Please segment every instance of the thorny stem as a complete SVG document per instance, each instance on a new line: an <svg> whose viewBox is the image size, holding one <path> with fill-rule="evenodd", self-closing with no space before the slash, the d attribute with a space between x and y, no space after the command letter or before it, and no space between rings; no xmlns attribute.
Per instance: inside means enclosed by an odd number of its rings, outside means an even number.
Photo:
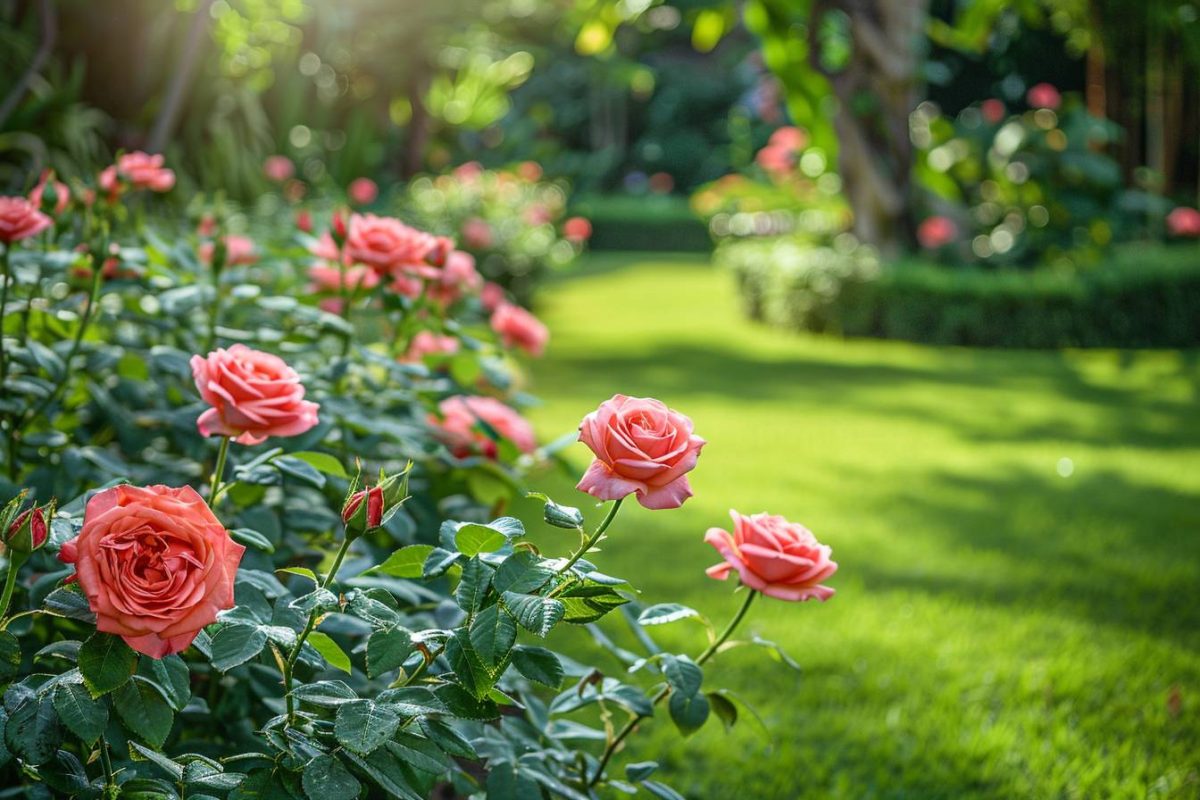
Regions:
<svg viewBox="0 0 1200 800"><path fill-rule="evenodd" d="M610 508L608 513L595 532L584 541L563 566L556 570L555 575L562 575L566 573L582 558L584 554L590 550L610 526L623 502L624 497L615 501Z"/></svg>

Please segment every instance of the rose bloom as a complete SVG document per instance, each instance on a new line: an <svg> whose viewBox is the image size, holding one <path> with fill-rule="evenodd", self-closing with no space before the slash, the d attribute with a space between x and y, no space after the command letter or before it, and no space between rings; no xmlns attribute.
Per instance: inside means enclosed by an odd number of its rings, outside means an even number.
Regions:
<svg viewBox="0 0 1200 800"><path fill-rule="evenodd" d="M769 144L789 150L796 151L803 149L807 144L807 132L803 129L793 126L784 126L773 131L769 139Z"/></svg>
<svg viewBox="0 0 1200 800"><path fill-rule="evenodd" d="M463 224L461 231L464 243L468 247L472 249L485 249L491 246L493 238L491 226L484 220L477 217L468 218Z"/></svg>
<svg viewBox="0 0 1200 800"><path fill-rule="evenodd" d="M582 243L588 240L592 234L592 226L589 220L580 216L576 216L567 219L563 225L563 233L566 239L574 243Z"/></svg>
<svg viewBox="0 0 1200 800"><path fill-rule="evenodd" d="M440 335L428 330L421 330L413 337L407 350L399 360L406 363L419 363L427 356L436 355L452 355L458 352L460 345L459 341L455 336Z"/></svg>
<svg viewBox="0 0 1200 800"><path fill-rule="evenodd" d="M1031 107L1038 108L1057 109L1061 103L1061 93L1050 83L1042 82L1031 87L1028 91L1026 97L1028 103Z"/></svg>
<svg viewBox="0 0 1200 800"><path fill-rule="evenodd" d="M477 161L470 161L462 164L454 168L452 172L453 177L464 183L473 183L483 174L483 166Z"/></svg>
<svg viewBox="0 0 1200 800"><path fill-rule="evenodd" d="M937 249L953 241L957 235L957 229L953 221L943 216L932 216L921 222L917 229L916 235L921 246L927 249Z"/></svg>
<svg viewBox="0 0 1200 800"><path fill-rule="evenodd" d="M427 288L427 295L435 302L448 306L467 294L478 291L482 284L482 278L476 270L474 257L464 251L454 250L448 256L436 279L430 282Z"/></svg>
<svg viewBox="0 0 1200 800"><path fill-rule="evenodd" d="M1168 230L1173 236L1180 237L1195 238L1200 237L1200 210L1188 207L1177 207L1167 215L1166 222Z"/></svg>
<svg viewBox="0 0 1200 800"><path fill-rule="evenodd" d="M756 163L765 171L773 176L783 176L790 172L796 164L794 151L788 148L773 144L769 144L759 150L755 157Z"/></svg>
<svg viewBox="0 0 1200 800"><path fill-rule="evenodd" d="M543 174L543 169L539 163L532 161L524 161L517 165L516 170L516 174L522 179L528 182L534 182L539 180Z"/></svg>
<svg viewBox="0 0 1200 800"><path fill-rule="evenodd" d="M199 494L189 487L119 485L94 495L88 502L80 535L62 545L59 560L76 565L76 578L97 618L97 630L121 636L132 649L156 659L186 650L201 629L215 621L218 611L234 606L234 581L245 547L233 541Z"/></svg>
<svg viewBox="0 0 1200 800"><path fill-rule="evenodd" d="M1000 99L993 98L982 101L981 108L981 112L984 119L991 124L995 124L1003 120L1006 113L1006 108L1004 104Z"/></svg>
<svg viewBox="0 0 1200 800"><path fill-rule="evenodd" d="M312 282L312 290L340 291L342 286L343 270L331 265L319 264L309 268L308 274ZM380 278L374 271L361 265L345 267L344 274L346 286L351 290L360 289L372 289L379 284Z"/></svg>
<svg viewBox="0 0 1200 800"><path fill-rule="evenodd" d="M504 288L498 284L493 282L486 282L482 288L480 295L483 308L489 311L494 311L507 302L506 294Z"/></svg>
<svg viewBox="0 0 1200 800"><path fill-rule="evenodd" d="M173 171L164 167L164 156L160 154L151 155L140 151L120 155L116 164L107 168L101 173L98 181L100 188L112 197L119 193L122 181L134 189L148 189L155 192L167 192L175 185L175 175Z"/></svg>
<svg viewBox="0 0 1200 800"><path fill-rule="evenodd" d="M277 356L236 344L227 349L219 348L206 356L192 356L191 365L195 384L203 399L212 406L198 417L197 426L202 436L233 436L239 444L256 445L273 436L282 437L300 435L318 423L318 404L304 400L305 391L296 372Z"/></svg>
<svg viewBox="0 0 1200 800"><path fill-rule="evenodd" d="M368 178L364 177L360 177L351 182L348 188L348 196L353 203L360 205L367 205L372 203L378 198L378 188L375 182Z"/></svg>
<svg viewBox="0 0 1200 800"><path fill-rule="evenodd" d="M576 488L602 500L617 500L636 492L638 502L649 510L678 508L692 493L686 474L694 468L706 440L695 435L692 421L685 415L671 409L657 399L629 397L617 394L584 418L580 426L579 440L588 446L596 456Z"/></svg>
<svg viewBox="0 0 1200 800"><path fill-rule="evenodd" d="M439 244L437 237L404 224L397 219L369 214L353 214L350 219L341 256L347 262L367 265L382 274L398 271L408 271L428 277L437 277L437 269L429 265L427 259ZM338 258L338 248L332 236L326 233L312 251L317 257L336 262Z"/></svg>
<svg viewBox="0 0 1200 800"><path fill-rule="evenodd" d="M731 571L736 570L743 584L768 596L787 601L800 601L815 598L823 601L832 596L835 590L820 583L836 573L838 566L831 558L831 548L818 542L812 533L802 525L790 522L781 516L762 513L749 516L730 511L734 523L732 533L719 528L709 528L704 539L719 552L725 561L706 570L709 577L725 580Z"/></svg>
<svg viewBox="0 0 1200 800"><path fill-rule="evenodd" d="M478 421L485 423L498 434L511 442L523 453L529 453L536 449L536 440L532 427L518 412L495 398L470 395L456 395L443 400L439 406L441 418L430 414L429 421L454 455L460 459L479 451L489 458L496 458L498 451L497 443L485 433Z"/></svg>
<svg viewBox="0 0 1200 800"><path fill-rule="evenodd" d="M36 205L24 197L0 197L0 242L10 245L17 241L37 235L52 225L52 219L40 211Z"/></svg>
<svg viewBox="0 0 1200 800"><path fill-rule="evenodd" d="M223 238L226 251L224 266L239 266L255 264L258 260L258 255L253 240L247 237L239 235L228 235ZM203 242L199 248L199 257L203 263L211 264L215 248L214 242Z"/></svg>
<svg viewBox="0 0 1200 800"><path fill-rule="evenodd" d="M42 174L38 184L30 191L29 200L34 206L41 210L44 193L48 185L52 185L56 196L55 203L52 213L57 216L62 214L69 205L71 197L69 189L66 184L56 180L53 170L45 170Z"/></svg>
<svg viewBox="0 0 1200 800"><path fill-rule="evenodd" d="M264 173L267 178L273 182L282 183L292 178L295 172L295 168L293 163L288 157L281 155L272 155L265 159L263 166Z"/></svg>
<svg viewBox="0 0 1200 800"><path fill-rule="evenodd" d="M491 327L500 337L505 347L518 347L534 357L540 357L543 353L549 337L549 330L534 315L516 304L502 303L491 315Z"/></svg>

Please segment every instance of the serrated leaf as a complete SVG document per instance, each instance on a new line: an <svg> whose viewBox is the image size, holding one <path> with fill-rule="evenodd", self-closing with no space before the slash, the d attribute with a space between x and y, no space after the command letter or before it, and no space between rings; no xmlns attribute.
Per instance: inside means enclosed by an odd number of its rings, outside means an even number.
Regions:
<svg viewBox="0 0 1200 800"><path fill-rule="evenodd" d="M428 738L436 744L443 751L453 756L475 760L479 758L477 751L468 739L448 722L430 717L423 717L420 721L420 726Z"/></svg>
<svg viewBox="0 0 1200 800"><path fill-rule="evenodd" d="M565 616L566 606L558 599L508 592L502 594L502 602L513 615L522 627L544 638L557 622Z"/></svg>
<svg viewBox="0 0 1200 800"><path fill-rule="evenodd" d="M662 670L675 694L690 696L696 694L700 689L703 679L702 669L690 659L685 656L677 656L665 653L662 657Z"/></svg>
<svg viewBox="0 0 1200 800"><path fill-rule="evenodd" d="M274 553L275 547L267 537L261 533L252 529L246 528L238 528L229 530L230 537L243 545L259 550L268 554Z"/></svg>
<svg viewBox="0 0 1200 800"><path fill-rule="evenodd" d="M128 743L131 749L156 765L178 782L183 779L184 767L162 753L131 740Z"/></svg>
<svg viewBox="0 0 1200 800"><path fill-rule="evenodd" d="M684 796L680 794L670 787L657 781L646 780L639 785L660 800L687 800Z"/></svg>
<svg viewBox="0 0 1200 800"><path fill-rule="evenodd" d="M343 465L337 458L329 454L312 451L305 451L287 454L289 458L303 461L322 473L336 477L346 479L350 478Z"/></svg>
<svg viewBox="0 0 1200 800"><path fill-rule="evenodd" d="M460 552L468 557L477 555L484 552L493 552L502 548L509 541L505 535L488 526L470 523L460 526L455 535L455 545Z"/></svg>
<svg viewBox="0 0 1200 800"><path fill-rule="evenodd" d="M656 771L659 765L658 762L652 761L629 763L625 768L626 776L629 780L636 783L644 780Z"/></svg>
<svg viewBox="0 0 1200 800"><path fill-rule="evenodd" d="M286 567L275 570L281 572L306 578L310 580L315 584L319 584L320 581L315 573L310 569L302 567Z"/></svg>
<svg viewBox="0 0 1200 800"><path fill-rule="evenodd" d="M455 598L460 607L469 613L473 612L480 608L491 584L493 574L493 570L476 558L472 558L463 566L461 578L455 592Z"/></svg>
<svg viewBox="0 0 1200 800"><path fill-rule="evenodd" d="M462 554L435 547L430 552L423 566L422 577L428 579L438 577L443 574L460 559Z"/></svg>
<svg viewBox="0 0 1200 800"><path fill-rule="evenodd" d="M138 655L118 637L110 634L96 632L85 641L79 650L78 667L89 689L93 695L98 697L119 688L129 680L136 670Z"/></svg>
<svg viewBox="0 0 1200 800"><path fill-rule="evenodd" d="M182 711L187 705L191 697L190 672L186 663L177 654L158 659L142 656L139 661L138 674L154 682L166 698L175 711Z"/></svg>
<svg viewBox="0 0 1200 800"><path fill-rule="evenodd" d="M3 630L0 634L0 684L7 683L17 676L20 671L22 656L19 640L10 632Z"/></svg>
<svg viewBox="0 0 1200 800"><path fill-rule="evenodd" d="M349 674L352 672L350 658L332 638L319 631L312 631L306 641L313 646L330 665Z"/></svg>
<svg viewBox="0 0 1200 800"><path fill-rule="evenodd" d="M302 779L303 790L310 800L353 800L361 793L361 786L359 782L336 757L327 754L323 754L316 757L303 768Z"/></svg>
<svg viewBox="0 0 1200 800"><path fill-rule="evenodd" d="M43 606L48 612L58 616L94 624L96 620L95 614L91 610L87 599L79 590L69 587L61 587L50 593L43 602Z"/></svg>
<svg viewBox="0 0 1200 800"><path fill-rule="evenodd" d="M113 705L119 716L128 730L156 749L161 748L171 730L174 719L174 714L161 693L147 682L134 677L113 694Z"/></svg>
<svg viewBox="0 0 1200 800"><path fill-rule="evenodd" d="M688 618L698 617L701 615L695 609L676 603L664 603L650 606L641 612L637 620L639 624L646 626L661 625Z"/></svg>
<svg viewBox="0 0 1200 800"><path fill-rule="evenodd" d="M521 550L505 558L497 569L492 583L498 593L508 592L523 593L535 592L548 582L554 573L546 560L527 550Z"/></svg>
<svg viewBox="0 0 1200 800"><path fill-rule="evenodd" d="M373 780L387 793L403 800L424 800L420 791L413 787L414 775L406 769L405 765L386 748L380 748L364 757L348 751L345 755Z"/></svg>
<svg viewBox="0 0 1200 800"><path fill-rule="evenodd" d="M391 670L399 668L413 651L411 634L405 629L399 627L374 631L367 640L367 675L373 678Z"/></svg>
<svg viewBox="0 0 1200 800"><path fill-rule="evenodd" d="M394 734L398 728L401 720L399 715L392 709L370 700L358 700L340 705L335 718L334 729L335 736L340 743L352 751L361 755L366 755L378 748Z"/></svg>
<svg viewBox="0 0 1200 800"><path fill-rule="evenodd" d="M423 544L416 544L407 546L395 551L381 564L367 572L378 572L400 578L415 579L422 578L425 574L425 565L435 548L431 545Z"/></svg>
<svg viewBox="0 0 1200 800"><path fill-rule="evenodd" d="M710 692L706 695L710 703L712 710L723 723L727 731L732 729L736 724L738 717L738 710L736 704L719 692Z"/></svg>
<svg viewBox="0 0 1200 800"><path fill-rule="evenodd" d="M527 646L516 646L512 652L512 665L526 678L556 690L560 688L564 677L563 667L557 656L552 652L544 648Z"/></svg>
<svg viewBox="0 0 1200 800"><path fill-rule="evenodd" d="M281 471L315 487L319 489L324 487L326 480L325 475L305 461L299 459L289 455L290 456L281 456L273 460L273 465Z"/></svg>
<svg viewBox="0 0 1200 800"><path fill-rule="evenodd" d="M266 645L267 633L257 626L234 624L222 627L212 639L212 666L223 673L256 657Z"/></svg>
<svg viewBox="0 0 1200 800"><path fill-rule="evenodd" d="M581 582L559 593L558 598L566 607L564 621L574 624L584 624L598 620L614 609L628 602L626 598L617 593L609 586Z"/></svg>
<svg viewBox="0 0 1200 800"><path fill-rule="evenodd" d="M439 774L450 768L450 759L434 743L422 737L401 730L388 745L388 749L410 767L435 775Z"/></svg>
<svg viewBox="0 0 1200 800"><path fill-rule="evenodd" d="M678 692L672 692L668 702L668 706L671 717L679 731L685 736L689 736L700 728L708 718L710 707L708 699L702 694L685 695Z"/></svg>
<svg viewBox="0 0 1200 800"><path fill-rule="evenodd" d="M495 670L507 657L515 642L517 632L515 620L497 604L483 609L473 618L469 627L469 638L474 652L485 666Z"/></svg>
<svg viewBox="0 0 1200 800"><path fill-rule="evenodd" d="M460 629L446 642L444 654L458 682L478 701L483 701L498 678L499 671L490 669L482 663L481 659L475 654L467 630Z"/></svg>
<svg viewBox="0 0 1200 800"><path fill-rule="evenodd" d="M398 625L400 618L399 614L388 605L375 599L361 590L355 590L347 595L346 612L367 622L377 628L390 628Z"/></svg>
<svg viewBox="0 0 1200 800"><path fill-rule="evenodd" d="M58 715L49 698L41 699L30 697L12 710L5 726L4 735L5 741L9 749L28 763L38 765L48 762L53 756L61 741L61 731L58 720Z"/></svg>
<svg viewBox="0 0 1200 800"><path fill-rule="evenodd" d="M108 712L106 704L93 698L90 693L81 683L61 683L55 687L52 696L53 705L62 723L81 740L90 745L97 741L103 733L108 720Z"/></svg>
<svg viewBox="0 0 1200 800"><path fill-rule="evenodd" d="M292 691L292 695L305 702L322 707L335 707L358 700L358 696L347 684L339 680L330 680L298 685Z"/></svg>
<svg viewBox="0 0 1200 800"><path fill-rule="evenodd" d="M330 612L338 609L340 605L337 595L327 589L318 587L312 591L290 602L287 606L301 612L306 615L315 612L319 614Z"/></svg>

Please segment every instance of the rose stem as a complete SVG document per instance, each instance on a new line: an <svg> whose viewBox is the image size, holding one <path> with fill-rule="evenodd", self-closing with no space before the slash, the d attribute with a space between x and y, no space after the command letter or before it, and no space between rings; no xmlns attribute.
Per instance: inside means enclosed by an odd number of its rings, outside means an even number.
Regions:
<svg viewBox="0 0 1200 800"><path fill-rule="evenodd" d="M3 594L0 597L0 620L6 617L8 608L13 594L16 581L17 573L21 565L15 558L9 558L8 570L3 590Z"/></svg>
<svg viewBox="0 0 1200 800"><path fill-rule="evenodd" d="M111 758L109 753L107 740L102 737L100 743L100 754L106 778L106 790L115 788L116 785L111 762Z"/></svg>
<svg viewBox="0 0 1200 800"><path fill-rule="evenodd" d="M283 680L287 710L287 724L293 724L295 717L294 701L291 690L294 667L304 643L316 626L316 621L320 610L315 609L309 613L305 627L298 636L284 665L283 674ZM324 579L318 586L322 589L327 589L339 570L351 544L351 538L345 537L335 557L334 563Z"/></svg>
<svg viewBox="0 0 1200 800"><path fill-rule="evenodd" d="M230 437L221 437L215 468L212 476L209 500L208 503L210 507L214 507L216 503L220 488L225 467L230 441Z"/></svg>
<svg viewBox="0 0 1200 800"><path fill-rule="evenodd" d="M699 667L711 658L725 641L729 638L745 616L752 603L759 593L751 588L739 609L722 632L697 658L695 662ZM651 715L635 714L626 723L614 738L607 744L596 770L591 779L587 781L584 788L589 789L599 781L607 764L618 747L633 731L639 722ZM651 702L656 705L671 692L669 684L660 689Z"/></svg>
<svg viewBox="0 0 1200 800"><path fill-rule="evenodd" d="M580 547L569 559L566 563L556 571L554 575L561 575L565 573L595 544L608 528L614 519L624 500L622 498L615 501L604 519L594 533L584 541Z"/></svg>

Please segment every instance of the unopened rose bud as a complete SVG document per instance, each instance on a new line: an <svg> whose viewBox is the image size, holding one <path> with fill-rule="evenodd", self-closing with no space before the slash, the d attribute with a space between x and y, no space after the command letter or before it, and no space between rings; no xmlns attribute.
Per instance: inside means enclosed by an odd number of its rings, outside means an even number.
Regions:
<svg viewBox="0 0 1200 800"><path fill-rule="evenodd" d="M340 249L344 244L347 238L348 232L346 216L344 211L339 210L334 212L331 221L331 228L330 233L335 242Z"/></svg>
<svg viewBox="0 0 1200 800"><path fill-rule="evenodd" d="M345 504L342 511L342 518L350 535L358 535L381 526L383 519L385 504L384 492L382 486L376 486L353 493Z"/></svg>
<svg viewBox="0 0 1200 800"><path fill-rule="evenodd" d="M444 266L449 255L455 248L455 244L454 240L447 237L437 237L437 242L425 257L429 264L438 267Z"/></svg>
<svg viewBox="0 0 1200 800"><path fill-rule="evenodd" d="M6 549L12 552L26 554L31 553L41 548L46 542L48 535L48 513L52 513L52 508L48 506L40 507L35 506L19 514L11 523L4 538Z"/></svg>

